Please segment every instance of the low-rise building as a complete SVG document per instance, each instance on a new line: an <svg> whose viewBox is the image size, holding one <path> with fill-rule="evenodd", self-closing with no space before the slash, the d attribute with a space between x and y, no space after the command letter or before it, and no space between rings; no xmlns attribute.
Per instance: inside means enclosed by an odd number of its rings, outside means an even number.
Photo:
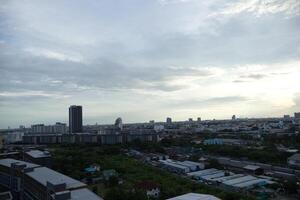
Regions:
<svg viewBox="0 0 300 200"><path fill-rule="evenodd" d="M52 158L51 154L47 151L34 150L31 150L24 152L24 160L30 162L40 165L45 166L51 168L52 166Z"/></svg>

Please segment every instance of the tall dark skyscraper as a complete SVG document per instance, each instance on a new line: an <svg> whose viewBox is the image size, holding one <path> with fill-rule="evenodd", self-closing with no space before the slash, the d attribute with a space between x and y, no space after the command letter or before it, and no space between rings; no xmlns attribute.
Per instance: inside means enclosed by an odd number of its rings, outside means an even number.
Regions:
<svg viewBox="0 0 300 200"><path fill-rule="evenodd" d="M82 132L82 106L73 105L69 107L69 133L77 133Z"/></svg>

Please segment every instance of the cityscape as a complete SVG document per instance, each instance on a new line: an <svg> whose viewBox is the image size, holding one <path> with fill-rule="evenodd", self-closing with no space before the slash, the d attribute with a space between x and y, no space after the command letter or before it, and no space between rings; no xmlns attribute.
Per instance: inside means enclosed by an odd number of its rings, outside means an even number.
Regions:
<svg viewBox="0 0 300 200"><path fill-rule="evenodd" d="M0 200L300 200L300 193L300 0L92 0L0 0Z"/></svg>
<svg viewBox="0 0 300 200"><path fill-rule="evenodd" d="M200 116L194 121L191 117L185 121L173 121L171 117L167 117L165 122L156 122L152 120L146 123L123 123L122 118L118 117L113 124L105 125L83 125L83 118L84 108L79 105L70 105L69 110L69 124L58 122L53 125L34 124L27 128L22 125L18 128L1 130L0 139L0 185L8 189L0 194L13 199L102 199L164 199L174 200L189 199L193 200L204 199L265 199L297 195L300 177L300 153L298 153L300 142L300 112L296 112L293 116L286 115L275 118L240 118L233 114L231 119L223 120L202 120ZM177 183L176 187L180 187L184 183L188 193L176 196L171 194L178 193L165 185L171 179ZM130 177L137 172L132 172L136 167L145 169L139 169L141 174ZM196 193L198 187L209 194ZM126 192L127 186L133 189Z"/></svg>

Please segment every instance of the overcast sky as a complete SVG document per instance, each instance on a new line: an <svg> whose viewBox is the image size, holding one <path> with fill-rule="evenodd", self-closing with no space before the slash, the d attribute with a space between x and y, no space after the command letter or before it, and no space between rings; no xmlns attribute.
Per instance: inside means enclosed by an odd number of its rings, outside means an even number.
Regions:
<svg viewBox="0 0 300 200"><path fill-rule="evenodd" d="M294 0L117 0L0 0L0 128L39 123L51 124L57 121L67 122L69 105L76 104L83 106L84 124L111 123L118 117L122 117L124 122L162 121L169 116L176 120L185 120L189 117L207 119L230 118L234 113L239 117L255 117L278 116L293 113L300 110L300 0Z"/></svg>

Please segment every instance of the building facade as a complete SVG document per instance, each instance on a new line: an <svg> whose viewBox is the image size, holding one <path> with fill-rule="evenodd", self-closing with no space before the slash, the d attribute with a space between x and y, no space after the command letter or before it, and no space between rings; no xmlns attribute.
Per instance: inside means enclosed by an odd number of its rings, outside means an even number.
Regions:
<svg viewBox="0 0 300 200"><path fill-rule="evenodd" d="M104 200L86 188L87 185L79 181L46 167L18 160L10 159L2 159L0 162L0 185L8 189L12 192L14 199L33 200L79 200L83 199L96 200Z"/></svg>

